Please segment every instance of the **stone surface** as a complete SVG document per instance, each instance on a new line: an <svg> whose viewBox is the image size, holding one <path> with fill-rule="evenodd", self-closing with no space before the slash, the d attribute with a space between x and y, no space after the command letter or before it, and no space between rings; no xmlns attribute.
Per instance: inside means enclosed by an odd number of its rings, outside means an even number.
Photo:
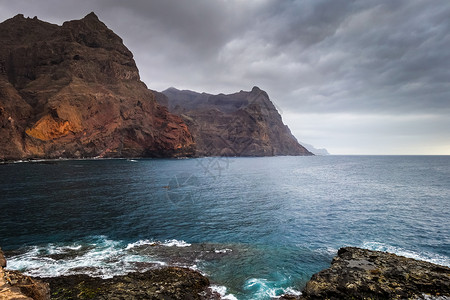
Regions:
<svg viewBox="0 0 450 300"><path fill-rule="evenodd" d="M6 260L4 256L4 254L1 248L0 249L0 268L5 268L7 264L6 265Z"/></svg>
<svg viewBox="0 0 450 300"><path fill-rule="evenodd" d="M119 276L109 279L94 278L84 275L76 275L42 279L50 284L51 290L51 299L140 299L219 299L219 295L213 293L208 289L209 285L209 280L197 272L189 269L173 267L152 270L142 273L133 273L123 276Z"/></svg>
<svg viewBox="0 0 450 300"><path fill-rule="evenodd" d="M56 25L18 15L0 24L0 160L12 160L33 158L134 157L188 156L193 154L194 145L190 132L181 118L170 113L156 102L157 93L148 89L141 80L132 54L123 44L121 39L96 17L92 12L83 19L66 22L61 26Z"/></svg>
<svg viewBox="0 0 450 300"><path fill-rule="evenodd" d="M255 86L250 92L242 91L228 95L221 94L217 95L203 94L190 91L181 91L174 88L170 88L162 92L168 98L160 97L156 99L163 105L168 106L170 112L180 115L188 126L196 143L196 154L200 156L262 156L285 155L313 155L299 144L288 128L283 124L281 116L265 92Z"/></svg>
<svg viewBox="0 0 450 300"><path fill-rule="evenodd" d="M339 249L337 256L332 261L331 267L313 275L302 292L300 299L450 299L450 268L399 256L394 254L351 247Z"/></svg>
<svg viewBox="0 0 450 300"><path fill-rule="evenodd" d="M0 248L0 300L45 300L50 299L50 290L48 284L44 283L40 281L24 275L19 272L3 269L6 265L6 261L3 255L3 253Z"/></svg>
<svg viewBox="0 0 450 300"><path fill-rule="evenodd" d="M178 299L206 299L220 299L220 295L210 289L210 281L198 272L187 268L171 267L156 269L141 273L132 273L107 279L91 277L84 275L75 275L50 278L34 278L24 275L18 271L7 270L0 266L0 300L25 300L72 299ZM4 258L0 248L0 259Z"/></svg>

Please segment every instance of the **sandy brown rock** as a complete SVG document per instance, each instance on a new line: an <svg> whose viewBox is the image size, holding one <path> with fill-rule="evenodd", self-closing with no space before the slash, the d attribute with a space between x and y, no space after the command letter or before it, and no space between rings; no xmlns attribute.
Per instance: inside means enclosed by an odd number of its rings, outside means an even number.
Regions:
<svg viewBox="0 0 450 300"><path fill-rule="evenodd" d="M4 256L4 254L1 248L0 249L0 268L5 268L7 264L6 265L6 260Z"/></svg>
<svg viewBox="0 0 450 300"><path fill-rule="evenodd" d="M50 292L49 285L38 280L22 274L20 272L9 270L4 269L6 266L6 260L0 247L0 299L5 300L46 300L50 299Z"/></svg>
<svg viewBox="0 0 450 300"><path fill-rule="evenodd" d="M193 154L194 145L190 132L181 118L170 113L155 101L156 93L148 89L141 80L132 54L123 44L121 39L92 13L81 20L69 21L60 26L29 18L19 15L0 24L0 160L12 160L29 158L128 157L188 156Z"/></svg>
<svg viewBox="0 0 450 300"><path fill-rule="evenodd" d="M202 156L263 156L286 155L313 155L299 144L287 126L283 124L281 116L265 92L255 86L250 92L242 91L228 95L221 94L217 95L203 94L190 91L182 91L172 88L162 92L168 98L160 97L156 99L163 105L167 105L172 113L180 115L188 126L196 143L197 155Z"/></svg>
<svg viewBox="0 0 450 300"><path fill-rule="evenodd" d="M387 253L351 247L339 249L337 256L332 261L331 267L313 275L302 292L302 299L450 299L450 268Z"/></svg>

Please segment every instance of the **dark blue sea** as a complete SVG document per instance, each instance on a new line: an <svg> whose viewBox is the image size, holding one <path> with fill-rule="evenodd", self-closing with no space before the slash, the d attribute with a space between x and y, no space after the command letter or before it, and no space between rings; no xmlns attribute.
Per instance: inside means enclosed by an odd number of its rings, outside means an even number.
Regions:
<svg viewBox="0 0 450 300"><path fill-rule="evenodd" d="M450 266L450 156L316 156L308 157L225 158L55 161L19 163L0 165L0 245L6 253L9 267L37 276L52 276L82 273L106 277L168 265L185 266L199 270L211 279L215 289L230 299L271 299L286 293L297 294L313 274L328 266L339 248L343 246L354 246L386 251Z"/></svg>

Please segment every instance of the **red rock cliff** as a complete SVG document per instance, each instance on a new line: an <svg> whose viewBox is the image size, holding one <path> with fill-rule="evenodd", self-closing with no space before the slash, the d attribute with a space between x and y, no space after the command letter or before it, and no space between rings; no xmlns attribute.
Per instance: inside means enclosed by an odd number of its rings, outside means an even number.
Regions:
<svg viewBox="0 0 450 300"><path fill-rule="evenodd" d="M34 18L30 19L19 15L0 24L0 160L12 160L29 158L128 157L154 157L187 156L192 155L195 147L191 134L181 118L168 112L167 108L158 104L155 99L157 93L148 89L141 80L132 54L123 44L121 38L113 32L92 13L80 20L70 21L60 26L47 23Z"/></svg>

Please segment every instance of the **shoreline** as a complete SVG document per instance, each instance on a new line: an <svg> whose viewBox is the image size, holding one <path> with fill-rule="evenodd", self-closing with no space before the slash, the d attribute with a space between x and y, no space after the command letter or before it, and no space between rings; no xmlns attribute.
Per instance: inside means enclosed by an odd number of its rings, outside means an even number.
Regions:
<svg viewBox="0 0 450 300"><path fill-rule="evenodd" d="M396 255L392 253L352 247L345 247L340 249L332 261L330 267L314 274L303 289L300 295L294 294L285 294L278 297L280 299L301 299L305 300L320 299L439 299L446 300L450 299L450 268L445 266ZM232 295L226 295L220 292L220 288L212 284L207 277L195 270L172 266L166 266L149 270L145 272L134 272L106 279L90 276L83 274L42 278L30 277L16 271L11 271L5 268L7 264L0 248L0 295L5 299L34 299L38 300L59 299L107 299L113 297L123 297L131 295L140 298L165 296L174 299L237 299ZM20 293L31 298L17 298ZM3 295L12 295L10 298Z"/></svg>

